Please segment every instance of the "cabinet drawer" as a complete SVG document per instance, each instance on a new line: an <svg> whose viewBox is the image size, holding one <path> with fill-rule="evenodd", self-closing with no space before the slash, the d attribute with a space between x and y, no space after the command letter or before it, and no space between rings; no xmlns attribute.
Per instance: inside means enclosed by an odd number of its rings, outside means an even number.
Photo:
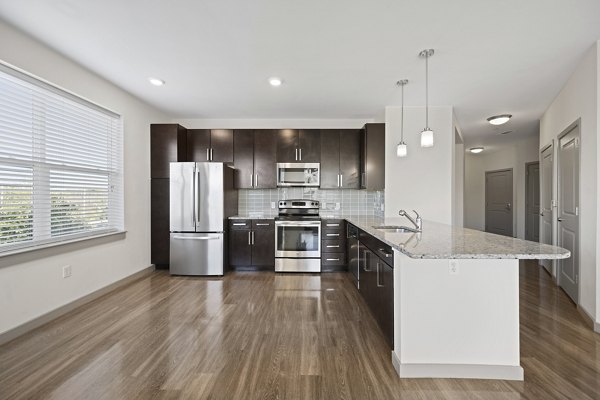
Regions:
<svg viewBox="0 0 600 400"><path fill-rule="evenodd" d="M236 219L232 219L234 220L230 220L229 224L231 229L234 230L246 230L250 229L252 225L250 220Z"/></svg>
<svg viewBox="0 0 600 400"><path fill-rule="evenodd" d="M273 229L274 227L274 220L270 219L261 219L257 220L252 220L252 228L255 229Z"/></svg>
<svg viewBox="0 0 600 400"><path fill-rule="evenodd" d="M343 230L345 221L341 219L324 219L326 220L322 220L322 228L325 230Z"/></svg>
<svg viewBox="0 0 600 400"><path fill-rule="evenodd" d="M321 264L324 266L341 266L346 265L346 257L345 253L341 252L337 252L339 253L328 253L322 254L321 260Z"/></svg>
<svg viewBox="0 0 600 400"><path fill-rule="evenodd" d="M321 245L322 252L326 253L333 252L345 252L345 239L334 239L332 240L322 240L322 247Z"/></svg>

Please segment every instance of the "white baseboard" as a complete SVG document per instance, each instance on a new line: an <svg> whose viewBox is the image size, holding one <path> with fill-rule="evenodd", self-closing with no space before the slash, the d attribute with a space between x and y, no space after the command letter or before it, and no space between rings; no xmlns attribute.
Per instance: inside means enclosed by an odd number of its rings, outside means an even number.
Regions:
<svg viewBox="0 0 600 400"><path fill-rule="evenodd" d="M483 365L455 364L402 364L393 350L392 352L392 362L394 367L400 378L448 378L471 379L486 379L513 380L522 381L524 378L524 372L522 366Z"/></svg>
<svg viewBox="0 0 600 400"><path fill-rule="evenodd" d="M53 320L73 310L114 290L124 285L132 282L154 271L156 266L152 265L135 273L86 295L49 312L24 323L7 331L0 333L0 345L4 344Z"/></svg>

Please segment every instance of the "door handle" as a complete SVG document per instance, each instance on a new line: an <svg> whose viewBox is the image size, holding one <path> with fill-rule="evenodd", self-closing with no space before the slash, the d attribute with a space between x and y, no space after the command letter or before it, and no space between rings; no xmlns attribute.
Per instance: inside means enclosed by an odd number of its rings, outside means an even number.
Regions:
<svg viewBox="0 0 600 400"><path fill-rule="evenodd" d="M363 261L364 262L363 266L363 270L366 272L370 272L372 270L368 269L367 268L367 254L371 253L370 252L369 250L365 250L364 252L364 256Z"/></svg>
<svg viewBox="0 0 600 400"><path fill-rule="evenodd" d="M338 173L337 178L337 187L340 187L340 176Z"/></svg>
<svg viewBox="0 0 600 400"><path fill-rule="evenodd" d="M339 237L339 233L329 233L325 235L329 237L330 236L332 236Z"/></svg>
<svg viewBox="0 0 600 400"><path fill-rule="evenodd" d="M340 261L340 259L338 258L327 258L326 261Z"/></svg>
<svg viewBox="0 0 600 400"><path fill-rule="evenodd" d="M195 223L198 224L200 223L199 214L201 213L199 212L200 206L200 201L199 196L200 198L199 183L200 173L199 171L195 171L195 194L194 192L195 199L195 203L194 205L195 209L194 211Z"/></svg>
<svg viewBox="0 0 600 400"><path fill-rule="evenodd" d="M249 245L253 244L251 242L251 231L249 231L248 234L248 245Z"/></svg>
<svg viewBox="0 0 600 400"><path fill-rule="evenodd" d="M506 209L509 210L511 209L511 203L507 203L506 205Z"/></svg>
<svg viewBox="0 0 600 400"><path fill-rule="evenodd" d="M298 161L298 148L296 148L295 151L295 160Z"/></svg>
<svg viewBox="0 0 600 400"><path fill-rule="evenodd" d="M377 262L377 287L384 287L384 285L380 283L380 266L381 266L380 262Z"/></svg>
<svg viewBox="0 0 600 400"><path fill-rule="evenodd" d="M302 150L300 147L299 152L299 159L301 162L302 158Z"/></svg>
<svg viewBox="0 0 600 400"><path fill-rule="evenodd" d="M343 176L344 175L340 174L340 187L343 187Z"/></svg>
<svg viewBox="0 0 600 400"><path fill-rule="evenodd" d="M210 161L209 153L210 149L208 147L206 150L206 160L209 161Z"/></svg>
<svg viewBox="0 0 600 400"><path fill-rule="evenodd" d="M543 214L545 213L541 212L538 214L543 217L545 215Z"/></svg>
<svg viewBox="0 0 600 400"><path fill-rule="evenodd" d="M253 246L255 242L254 239L254 233L256 232L252 231L251 232L251 238L252 244Z"/></svg>
<svg viewBox="0 0 600 400"><path fill-rule="evenodd" d="M213 148L210 148L210 161L214 160L213 159Z"/></svg>
<svg viewBox="0 0 600 400"><path fill-rule="evenodd" d="M246 226L246 223L234 223L231 225L236 226Z"/></svg>
<svg viewBox="0 0 600 400"><path fill-rule="evenodd" d="M258 223L255 225L260 226L268 226L271 224L267 223Z"/></svg>
<svg viewBox="0 0 600 400"><path fill-rule="evenodd" d="M327 248L338 248L341 246L337 245L326 245Z"/></svg>
<svg viewBox="0 0 600 400"><path fill-rule="evenodd" d="M252 174L250 174L251 180L251 185L249 186L254 187L254 182L253 184L254 180L254 175Z"/></svg>
<svg viewBox="0 0 600 400"><path fill-rule="evenodd" d="M558 223L559 222L562 222L563 220L563 218L557 218Z"/></svg>
<svg viewBox="0 0 600 400"><path fill-rule="evenodd" d="M255 180L254 178L255 186L256 188L258 185L258 174L255 174Z"/></svg>
<svg viewBox="0 0 600 400"><path fill-rule="evenodd" d="M329 227L339 227L339 224L335 223L327 223L326 226Z"/></svg>

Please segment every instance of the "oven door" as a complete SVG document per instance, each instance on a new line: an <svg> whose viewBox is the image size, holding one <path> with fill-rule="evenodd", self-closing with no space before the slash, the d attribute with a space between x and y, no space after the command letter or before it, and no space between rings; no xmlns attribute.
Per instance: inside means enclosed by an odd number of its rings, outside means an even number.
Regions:
<svg viewBox="0 0 600 400"><path fill-rule="evenodd" d="M276 234L275 235L275 257L308 258L321 258L321 221L275 221Z"/></svg>
<svg viewBox="0 0 600 400"><path fill-rule="evenodd" d="M320 163L277 163L277 185L282 187L291 186L309 186L318 187L320 184Z"/></svg>

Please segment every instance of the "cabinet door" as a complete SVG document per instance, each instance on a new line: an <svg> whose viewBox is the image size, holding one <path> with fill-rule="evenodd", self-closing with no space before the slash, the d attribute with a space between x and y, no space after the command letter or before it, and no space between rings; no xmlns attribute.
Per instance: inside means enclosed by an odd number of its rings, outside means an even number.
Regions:
<svg viewBox="0 0 600 400"><path fill-rule="evenodd" d="M298 131L291 129L283 129L277 131L277 162L284 163L296 162L299 161L298 156Z"/></svg>
<svg viewBox="0 0 600 400"><path fill-rule="evenodd" d="M186 129L179 125L175 124L152 124L150 133L151 137L151 178L169 178L170 170L169 162L181 162L186 161Z"/></svg>
<svg viewBox="0 0 600 400"><path fill-rule="evenodd" d="M273 224L271 222L271 227L266 229L253 229L254 243L252 247L252 266L265 266L274 267L275 249L275 232Z"/></svg>
<svg viewBox="0 0 600 400"><path fill-rule="evenodd" d="M235 171L234 176L234 182L235 188L242 189L252 188L252 184L254 179L254 130L234 130L234 137L233 145L234 149L234 167Z"/></svg>
<svg viewBox="0 0 600 400"><path fill-rule="evenodd" d="M394 317L394 299L393 276L393 268L388 265L381 260L380 263L379 287L378 288L381 294L380 299L381 310L380 325L383 332L389 344L393 347L394 325L393 319Z"/></svg>
<svg viewBox="0 0 600 400"><path fill-rule="evenodd" d="M187 160L191 162L205 162L210 161L210 130L206 129L188 129L187 136Z"/></svg>
<svg viewBox="0 0 600 400"><path fill-rule="evenodd" d="M170 212L169 200L170 194L169 179L151 179L151 262L158 268L169 266L170 248L170 228L169 224Z"/></svg>
<svg viewBox="0 0 600 400"><path fill-rule="evenodd" d="M370 190L383 190L385 187L385 124L381 123L372 123L366 124L361 134L361 147L362 145L361 153L362 157L361 162L361 166L362 178L361 187Z"/></svg>
<svg viewBox="0 0 600 400"><path fill-rule="evenodd" d="M251 257L252 252L251 241L251 230L235 230L233 229L229 231L229 264L232 266L247 266L251 265L252 258Z"/></svg>
<svg viewBox="0 0 600 400"><path fill-rule="evenodd" d="M299 131L298 139L299 155L299 161L306 163L319 163L321 159L320 149L321 147L321 141L320 139L321 131L317 129L308 130L304 129Z"/></svg>
<svg viewBox="0 0 600 400"><path fill-rule="evenodd" d="M272 130L256 130L254 136L254 172L255 176L254 183L254 187L268 189L277 187L276 176L276 156L277 148L276 131Z"/></svg>
<svg viewBox="0 0 600 400"><path fill-rule="evenodd" d="M321 130L321 162L320 177L321 181L320 186L321 189L335 189L339 188L340 160L340 135L339 130L332 130Z"/></svg>
<svg viewBox="0 0 600 400"><path fill-rule="evenodd" d="M212 152L210 161L217 162L230 163L234 162L233 147L234 145L233 130L225 129L219 129L217 130L211 130L210 141L210 147Z"/></svg>
<svg viewBox="0 0 600 400"><path fill-rule="evenodd" d="M359 130L341 130L339 140L339 167L341 178L341 187L345 189L359 189L360 187L360 132ZM323 159L322 157L321 165L323 165Z"/></svg>

